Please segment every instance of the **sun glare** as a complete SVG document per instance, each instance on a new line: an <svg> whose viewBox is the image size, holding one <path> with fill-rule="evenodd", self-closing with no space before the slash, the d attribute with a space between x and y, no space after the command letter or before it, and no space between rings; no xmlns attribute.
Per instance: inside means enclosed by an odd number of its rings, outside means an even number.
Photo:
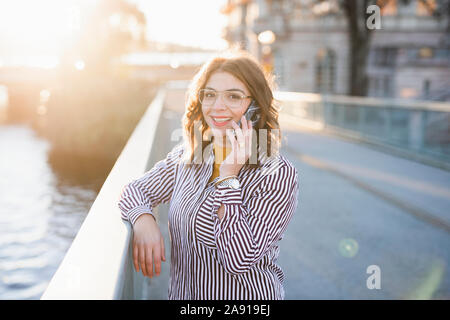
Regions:
<svg viewBox="0 0 450 320"><path fill-rule="evenodd" d="M0 65L19 65L48 68L55 68L59 63L59 59L63 51L76 37L80 31L80 22L81 16L92 9L98 4L98 0L0 0ZM225 0L194 0L190 1L174 0L157 1L137 0L127 0L131 3L135 3L146 16L147 29L147 39L152 41L176 43L193 46L218 49L226 47L226 42L219 36L225 21L219 10ZM122 24L122 17L118 14L114 14L109 17L109 25L117 27ZM128 25L132 27L138 31L137 21L129 21ZM85 66L79 63L74 66L79 70L83 70Z"/></svg>
<svg viewBox="0 0 450 320"><path fill-rule="evenodd" d="M3 59L8 61L26 60L25 64L36 66L36 61L37 57L42 57L42 67L51 67L57 64L57 58L64 46L71 38L79 27L79 13L82 6L88 6L88 0L41 0L37 1L31 0L15 0L13 1L0 1L0 43ZM89 1L91 7L96 1Z"/></svg>
<svg viewBox="0 0 450 320"><path fill-rule="evenodd" d="M192 46L217 49L223 49L227 47L226 41L221 38L222 29L226 24L226 17L220 13L220 9L226 2L226 0L170 0L158 1L136 0L129 0L134 3L147 15L147 34L150 39L160 42L169 42Z"/></svg>

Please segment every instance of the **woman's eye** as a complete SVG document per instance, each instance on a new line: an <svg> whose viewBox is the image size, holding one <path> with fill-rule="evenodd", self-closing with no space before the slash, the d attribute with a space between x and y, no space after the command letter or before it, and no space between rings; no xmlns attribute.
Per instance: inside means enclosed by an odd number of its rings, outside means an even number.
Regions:
<svg viewBox="0 0 450 320"><path fill-rule="evenodd" d="M230 93L229 98L233 100L237 100L241 99L241 96L236 94L231 94Z"/></svg>
<svg viewBox="0 0 450 320"><path fill-rule="evenodd" d="M205 93L205 97L210 98L214 98L215 97L215 93L210 92L206 92L208 93Z"/></svg>

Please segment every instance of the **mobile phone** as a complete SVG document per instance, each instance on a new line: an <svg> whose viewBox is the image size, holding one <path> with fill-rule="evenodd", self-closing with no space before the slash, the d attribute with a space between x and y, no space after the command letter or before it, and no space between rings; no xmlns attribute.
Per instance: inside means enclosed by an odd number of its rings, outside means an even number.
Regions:
<svg viewBox="0 0 450 320"><path fill-rule="evenodd" d="M252 100L251 104L249 106L244 114L244 118L245 116L246 120L250 120L252 124L252 127L255 128L260 118L259 109L260 109L255 100ZM242 127L240 119L237 123L240 127Z"/></svg>

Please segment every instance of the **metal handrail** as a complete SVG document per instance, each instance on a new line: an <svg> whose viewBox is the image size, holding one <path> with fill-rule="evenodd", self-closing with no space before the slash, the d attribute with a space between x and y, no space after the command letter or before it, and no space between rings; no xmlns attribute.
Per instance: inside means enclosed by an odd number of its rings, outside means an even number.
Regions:
<svg viewBox="0 0 450 320"><path fill-rule="evenodd" d="M293 102L298 101L305 101L313 103L323 102L349 105L361 105L373 107L387 107L409 109L445 112L450 112L450 104L447 102L423 101L419 100L411 100L388 98L362 97L353 96L331 95L325 95L314 93L288 92L283 92L277 91L274 95L276 99L283 101L289 101Z"/></svg>
<svg viewBox="0 0 450 320"><path fill-rule="evenodd" d="M308 93L286 92L275 92L274 97L279 102L283 116L289 121L296 122L311 129L322 131L379 147L390 153L444 169L450 170L450 149L448 145L450 138L448 123L450 116L450 103L446 102L414 101L398 99L388 99L365 97L357 97Z"/></svg>

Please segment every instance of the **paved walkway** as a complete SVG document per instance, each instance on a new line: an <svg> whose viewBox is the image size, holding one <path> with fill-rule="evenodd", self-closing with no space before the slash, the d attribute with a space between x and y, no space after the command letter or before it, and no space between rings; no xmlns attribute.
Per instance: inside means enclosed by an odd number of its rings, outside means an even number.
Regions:
<svg viewBox="0 0 450 320"><path fill-rule="evenodd" d="M449 274L450 260L450 173L445 171L383 153L363 145L291 126L282 125L283 133L286 139L282 151L298 168L300 184L299 207L280 245L281 249L279 262L285 272L286 299L450 299L450 278ZM149 281L148 293L150 299L166 299L170 261L163 264L163 275ZM381 289L367 289L366 280L371 275L365 272L370 265L379 266L381 274ZM180 113L169 106L163 117L169 133L179 127ZM167 206L160 207L161 226L167 226ZM166 249L170 248L167 227L161 227L166 239Z"/></svg>
<svg viewBox="0 0 450 320"><path fill-rule="evenodd" d="M292 129L284 131L287 140L283 150L300 172L300 192L299 207L288 229L281 245L280 262L286 273L286 299L400 299L419 298L450 299L450 278L448 269L450 262L450 235L448 226L450 213L450 173L445 171L383 153L362 145L308 131L303 131ZM369 265L378 265L381 272L381 289L368 289L365 282L369 276L366 272Z"/></svg>

